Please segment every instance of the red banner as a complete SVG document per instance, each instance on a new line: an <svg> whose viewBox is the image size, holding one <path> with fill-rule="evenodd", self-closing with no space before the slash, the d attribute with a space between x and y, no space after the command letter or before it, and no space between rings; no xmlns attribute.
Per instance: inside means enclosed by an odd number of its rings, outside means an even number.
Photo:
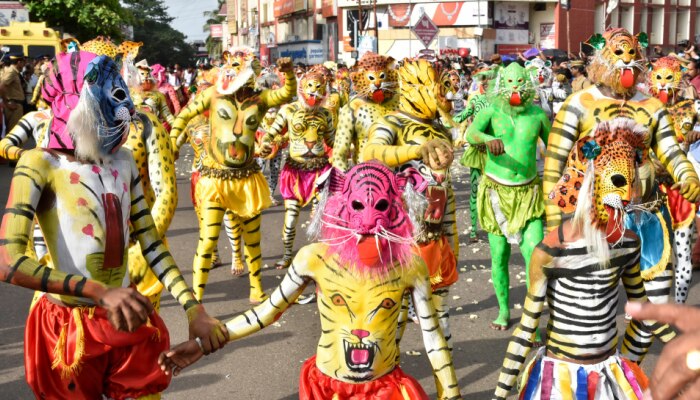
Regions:
<svg viewBox="0 0 700 400"><path fill-rule="evenodd" d="M210 36L213 38L222 38L223 36L223 26L220 24L216 24L214 25L210 25Z"/></svg>
<svg viewBox="0 0 700 400"><path fill-rule="evenodd" d="M274 14L275 18L291 14L298 11L306 11L307 5L307 0L275 0L274 5Z"/></svg>
<svg viewBox="0 0 700 400"><path fill-rule="evenodd" d="M337 15L337 8L335 5L336 0L322 0L322 16L325 18L332 17L336 17Z"/></svg>

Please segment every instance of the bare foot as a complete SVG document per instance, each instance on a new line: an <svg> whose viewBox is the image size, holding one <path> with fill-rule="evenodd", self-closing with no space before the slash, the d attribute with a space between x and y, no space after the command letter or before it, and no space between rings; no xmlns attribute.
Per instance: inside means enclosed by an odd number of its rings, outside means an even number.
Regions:
<svg viewBox="0 0 700 400"><path fill-rule="evenodd" d="M490 325L491 329L498 331L505 331L509 329L508 325L503 325L499 324L494 321L495 322L491 322Z"/></svg>
<svg viewBox="0 0 700 400"><path fill-rule="evenodd" d="M232 264L231 269L230 271L233 276L240 276L244 274L245 272L245 267L243 263L239 261L234 261Z"/></svg>
<svg viewBox="0 0 700 400"><path fill-rule="evenodd" d="M276 269L279 270L285 269L289 267L291 263L291 260L286 259L282 259L275 264L276 265Z"/></svg>
<svg viewBox="0 0 700 400"><path fill-rule="evenodd" d="M171 372L176 377L185 368L191 365L200 359L204 354L195 340L189 340L178 345L166 352L160 354L158 361L162 371L168 376Z"/></svg>
<svg viewBox="0 0 700 400"><path fill-rule="evenodd" d="M249 303L252 305L258 305L265 301L268 297L265 293L263 293L259 295L251 295L249 298Z"/></svg>

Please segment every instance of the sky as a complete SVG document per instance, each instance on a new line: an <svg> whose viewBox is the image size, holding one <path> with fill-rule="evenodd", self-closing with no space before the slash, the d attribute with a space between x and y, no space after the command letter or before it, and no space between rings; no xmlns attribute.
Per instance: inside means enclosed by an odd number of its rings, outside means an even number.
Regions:
<svg viewBox="0 0 700 400"><path fill-rule="evenodd" d="M217 7L218 0L164 0L164 4L168 7L168 13L175 18L171 24L173 28L182 32L187 36L187 41L190 42L197 40L205 40L209 32L203 32L202 28L207 19L203 16L203 11L211 11Z"/></svg>

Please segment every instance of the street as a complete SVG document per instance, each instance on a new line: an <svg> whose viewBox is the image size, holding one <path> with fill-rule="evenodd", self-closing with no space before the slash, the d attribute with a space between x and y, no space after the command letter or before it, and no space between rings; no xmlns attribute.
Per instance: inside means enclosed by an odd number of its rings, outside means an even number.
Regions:
<svg viewBox="0 0 700 400"><path fill-rule="evenodd" d="M296 305L286 312L279 321L253 336L229 344L222 350L206 357L174 379L162 398L176 400L188 400L209 398L230 399L290 400L297 398L298 376L301 363L314 354L320 331L320 326L316 302L308 305ZM512 329L506 332L497 332L489 329L489 322L497 315L496 301L490 281L490 257L486 235L481 231L479 244L468 244L468 171L454 162L453 177L458 198L458 223L460 235L459 280L452 288L449 297L452 307L450 323L454 342L454 361L461 390L465 399L491 399ZM32 294L30 290L3 284L0 291L0 303L5 304L0 323L0 399L32 399L32 394L24 380L23 343L24 324ZM179 207L167 235L171 251L187 280L191 283L191 266L198 239L198 227L189 192L189 177L191 149L187 147L178 163ZM210 315L227 320L248 308L248 276L232 277L229 272L231 258L229 246L223 230L219 245L223 265L211 272L204 303ZM281 204L264 212L262 250L266 267L262 272L264 289L268 294L280 282L285 271L278 271L272 266L282 255L281 233L284 210ZM409 324L402 342L402 367L406 373L417 378L431 397L435 399L435 386L417 325ZM171 342L175 344L187 339L186 317L182 309L169 294L164 293L161 312L170 330ZM511 324L517 323L525 293L524 263L520 253L514 248L510 271L513 308ZM4 206L13 169L3 164L0 168L0 196ZM307 243L303 227L310 213L307 207L300 218L295 249ZM651 372L661 348L656 343L643 365L647 374ZM618 319L620 330L624 329L622 306L626 297L621 293ZM699 304L700 296L696 290L691 292L688 304Z"/></svg>

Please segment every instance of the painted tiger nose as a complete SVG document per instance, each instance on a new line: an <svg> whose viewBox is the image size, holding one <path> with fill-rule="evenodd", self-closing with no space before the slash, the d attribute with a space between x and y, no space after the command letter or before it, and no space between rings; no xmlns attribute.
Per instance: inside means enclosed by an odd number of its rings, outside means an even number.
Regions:
<svg viewBox="0 0 700 400"><path fill-rule="evenodd" d="M360 339L362 339L369 336L369 332L365 330L354 329L356 330L352 330L351 333Z"/></svg>

